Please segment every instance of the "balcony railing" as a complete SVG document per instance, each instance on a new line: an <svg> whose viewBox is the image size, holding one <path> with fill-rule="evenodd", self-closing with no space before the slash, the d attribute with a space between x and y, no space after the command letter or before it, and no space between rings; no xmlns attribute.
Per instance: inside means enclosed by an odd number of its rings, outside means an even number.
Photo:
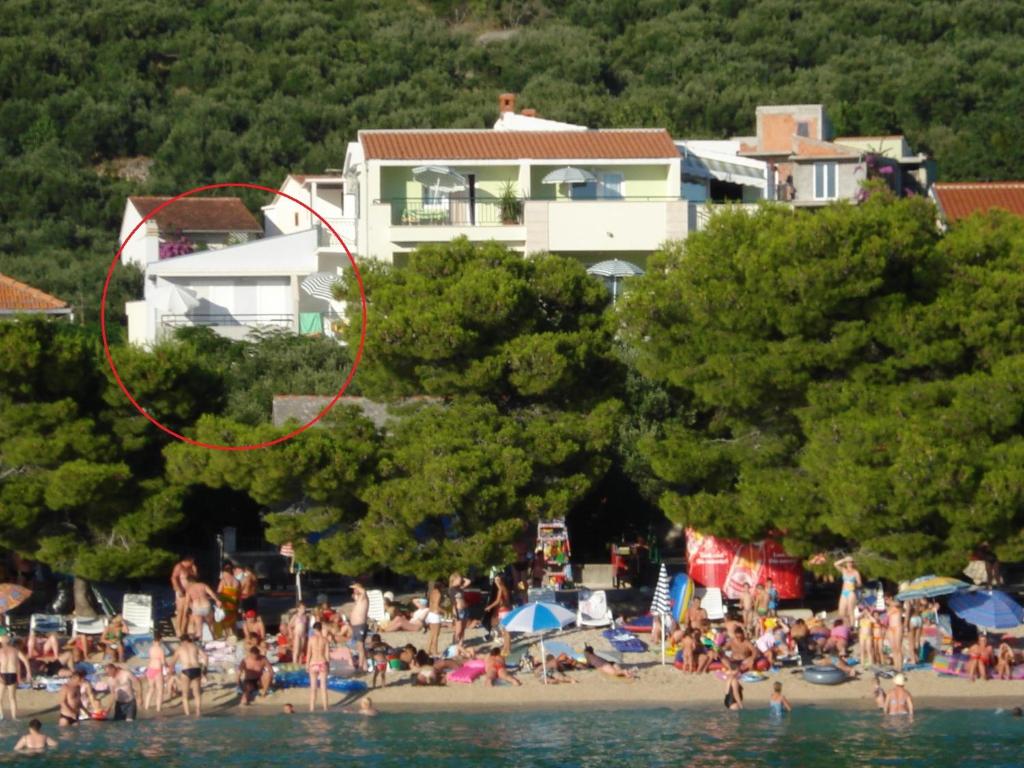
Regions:
<svg viewBox="0 0 1024 768"><path fill-rule="evenodd" d="M424 203L420 198L393 198L389 200L379 200L374 202L387 204L391 203L391 225L410 226L491 226L518 225L522 223L522 201L517 201L517 215L513 218L503 218L502 201L494 200L444 199L431 203Z"/></svg>
<svg viewBox="0 0 1024 768"><path fill-rule="evenodd" d="M210 314L163 314L160 319L163 326L174 328L192 326L270 326L291 329L295 318L289 314L246 314L212 313Z"/></svg>

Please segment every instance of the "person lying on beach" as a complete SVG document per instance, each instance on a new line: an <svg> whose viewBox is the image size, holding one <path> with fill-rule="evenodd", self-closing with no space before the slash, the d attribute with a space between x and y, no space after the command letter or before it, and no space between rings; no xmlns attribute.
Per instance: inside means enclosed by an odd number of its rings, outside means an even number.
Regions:
<svg viewBox="0 0 1024 768"><path fill-rule="evenodd" d="M588 645L584 647L584 655L590 667L599 671L609 676L633 679L637 679L637 674L636 670L625 670L616 663L603 658L597 655L592 647Z"/></svg>
<svg viewBox="0 0 1024 768"><path fill-rule="evenodd" d="M435 662L425 650L419 650L410 665L410 669L414 672L412 679L413 685L427 686L432 685L444 685L446 672L457 667L459 662L440 660Z"/></svg>
<svg viewBox="0 0 1024 768"><path fill-rule="evenodd" d="M515 676L509 673L505 665L505 660L501 653L501 649L493 648L489 655L485 657L485 666L484 677L486 686L493 686L497 680L502 680L511 683L516 686L520 686L523 684Z"/></svg>
<svg viewBox="0 0 1024 768"><path fill-rule="evenodd" d="M429 611L426 606L420 607L410 616L403 612L392 602L385 600L385 610L386 618L378 623L379 632L420 631L424 626L424 622Z"/></svg>
<svg viewBox="0 0 1024 768"><path fill-rule="evenodd" d="M791 712L792 708L787 698L782 693L782 682L775 682L773 685L773 691L770 697L769 706L772 714L780 716L785 712Z"/></svg>
<svg viewBox="0 0 1024 768"><path fill-rule="evenodd" d="M37 719L32 719L28 725L28 732L19 739L14 748L14 752L41 752L49 749L53 749L58 746L58 742L52 738L45 735L41 732L42 726L41 722Z"/></svg>
<svg viewBox="0 0 1024 768"><path fill-rule="evenodd" d="M61 650L57 632L50 632L41 645L35 635L34 630L30 630L27 643L26 654L35 673L49 677L69 677L75 662L73 652L69 649Z"/></svg>
<svg viewBox="0 0 1024 768"><path fill-rule="evenodd" d="M967 652L969 659L966 670L969 679L972 683L979 678L986 681L988 674L988 670L993 661L993 651L985 634L981 634L974 645L970 646Z"/></svg>
<svg viewBox="0 0 1024 768"><path fill-rule="evenodd" d="M1004 680L1010 680L1012 677L1012 670L1015 660L1015 655L1013 650L1006 641L999 644L996 660L995 675L997 679Z"/></svg>
<svg viewBox="0 0 1024 768"><path fill-rule="evenodd" d="M577 684L579 681L567 675L559 661L554 654L547 654L545 660L544 666L540 676L542 680L546 676L547 682L556 684L563 683L568 683Z"/></svg>

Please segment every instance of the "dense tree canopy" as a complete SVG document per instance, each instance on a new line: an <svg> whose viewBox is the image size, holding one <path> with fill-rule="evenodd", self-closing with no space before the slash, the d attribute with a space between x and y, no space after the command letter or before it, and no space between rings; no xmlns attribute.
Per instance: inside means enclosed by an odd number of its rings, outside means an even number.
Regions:
<svg viewBox="0 0 1024 768"><path fill-rule="evenodd" d="M680 137L720 137L753 132L755 106L767 103L825 103L839 135L906 133L914 147L936 156L945 179L1017 178L1024 156L1024 92L1016 75L1024 64L1022 0L931 0L913 5L867 0L842 3L750 0L437 0L411 4L402 0L263 3L256 0L164 3L153 0L98 0L85 9L71 2L12 0L0 23L0 270L73 302L80 320L96 321L103 275L116 249L116 233L126 194L176 193L203 183L238 180L276 186L288 171L321 171L341 164L346 144L360 128L487 127L494 121L496 93L512 90L544 116L601 127L660 126ZM119 269L109 304L114 320L137 285L137 275ZM253 207L268 201L255 193L247 198Z"/></svg>
<svg viewBox="0 0 1024 768"><path fill-rule="evenodd" d="M649 276L633 282L620 311L625 346L640 377L665 391L671 404L663 421L640 422L628 435L639 467L659 480L661 504L668 516L709 532L749 539L779 530L789 551L807 556L825 547L856 548L870 572L892 577L957 569L972 548L987 540L1004 556L1020 557L1024 516L1019 485L1024 394L1019 385L1024 348L1019 330L1024 226L1009 217L978 218L940 240L931 207L921 201L895 202L879 194L860 207L840 205L812 214L768 207L754 216L730 211L715 218L710 228L652 260Z"/></svg>

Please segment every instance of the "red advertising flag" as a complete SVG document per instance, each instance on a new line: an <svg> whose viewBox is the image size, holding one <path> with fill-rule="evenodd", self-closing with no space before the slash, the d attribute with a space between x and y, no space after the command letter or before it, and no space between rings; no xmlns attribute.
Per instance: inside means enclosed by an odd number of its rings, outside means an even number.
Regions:
<svg viewBox="0 0 1024 768"><path fill-rule="evenodd" d="M739 599L744 583L753 587L771 577L781 599L803 598L803 570L801 561L785 553L780 544L773 539L745 544L736 540L718 538L687 529L686 535L689 575L696 583L705 587L720 588L727 599Z"/></svg>
<svg viewBox="0 0 1024 768"><path fill-rule="evenodd" d="M765 578L772 578L773 584L778 591L781 599L795 599L804 597L804 570L800 559L787 554L775 539L767 539L764 543L765 559Z"/></svg>

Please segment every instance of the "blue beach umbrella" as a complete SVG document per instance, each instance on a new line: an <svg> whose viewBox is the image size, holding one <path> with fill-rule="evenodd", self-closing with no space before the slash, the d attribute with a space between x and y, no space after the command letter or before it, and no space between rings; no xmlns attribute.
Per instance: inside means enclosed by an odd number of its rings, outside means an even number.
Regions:
<svg viewBox="0 0 1024 768"><path fill-rule="evenodd" d="M510 632L520 632L535 633L554 629L559 630L576 620L576 615L556 603L536 602L521 606L512 611L500 621L501 625ZM543 636L540 641L544 682L547 684L546 661Z"/></svg>
<svg viewBox="0 0 1024 768"><path fill-rule="evenodd" d="M896 595L896 600L903 601L925 598L927 599L955 593L967 589L970 585L956 578L931 575L926 575L915 579L906 584Z"/></svg>
<svg viewBox="0 0 1024 768"><path fill-rule="evenodd" d="M949 602L950 608L962 619L983 629L1012 629L1024 622L1024 608L1003 591L981 590L954 595Z"/></svg>

